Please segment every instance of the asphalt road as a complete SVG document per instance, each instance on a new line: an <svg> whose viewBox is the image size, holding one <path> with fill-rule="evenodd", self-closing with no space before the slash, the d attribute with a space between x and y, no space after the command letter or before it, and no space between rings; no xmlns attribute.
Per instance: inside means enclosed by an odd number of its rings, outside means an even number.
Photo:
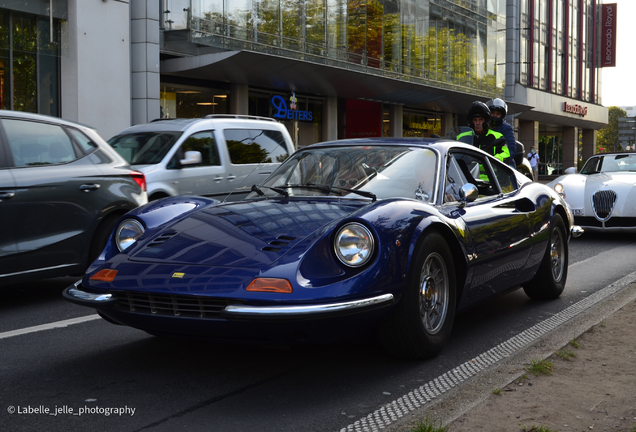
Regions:
<svg viewBox="0 0 636 432"><path fill-rule="evenodd" d="M532 301L520 290L459 314L450 342L441 355L429 361L399 361L385 355L372 335L344 343L304 348L237 346L162 340L137 330L113 325L94 317L94 311L63 301L60 292L76 278L56 279L14 286L0 291L0 430L29 430L116 429L120 431L156 430L259 431L326 431L355 430L352 425L387 404L544 320L632 272L636 248L635 237L630 235L586 235L570 242L570 268L566 290L559 299L546 302ZM56 328L46 328L47 324L80 318L87 317L87 321Z"/></svg>

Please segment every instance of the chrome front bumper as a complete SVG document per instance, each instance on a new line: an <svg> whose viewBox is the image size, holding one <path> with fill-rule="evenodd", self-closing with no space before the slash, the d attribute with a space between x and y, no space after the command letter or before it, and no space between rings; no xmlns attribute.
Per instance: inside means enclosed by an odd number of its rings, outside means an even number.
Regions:
<svg viewBox="0 0 636 432"><path fill-rule="evenodd" d="M222 315L229 317L244 318L292 318L308 316L327 315L337 313L343 313L354 312L359 309L364 309L387 305L393 302L394 296L391 294L385 294L378 296L365 299L344 302L333 303L314 305L292 306L264 306L228 305L225 309Z"/></svg>
<svg viewBox="0 0 636 432"><path fill-rule="evenodd" d="M385 294L364 299L341 302L311 305L267 306L254 306L235 304L226 306L221 312L221 316L230 319L286 319L315 317L353 313L390 305L394 300L393 294ZM63 295L67 300L77 304L98 309L108 307L118 301L111 293L101 294L93 294L80 289L81 280L64 290Z"/></svg>
<svg viewBox="0 0 636 432"><path fill-rule="evenodd" d="M579 237L584 233L584 229L581 227L577 225L573 225L571 228L571 234L573 238L575 238Z"/></svg>

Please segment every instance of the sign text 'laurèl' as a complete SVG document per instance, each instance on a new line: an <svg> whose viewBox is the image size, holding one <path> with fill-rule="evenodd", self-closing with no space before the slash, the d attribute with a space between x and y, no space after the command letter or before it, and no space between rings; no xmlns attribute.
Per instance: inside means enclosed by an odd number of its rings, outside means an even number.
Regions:
<svg viewBox="0 0 636 432"><path fill-rule="evenodd" d="M313 113L310 111L297 110L297 98L295 97L295 93L291 93L289 109L285 100L283 97L277 95L272 97L271 101L272 105L276 111L273 115L274 117L283 119L305 121L313 121Z"/></svg>
<svg viewBox="0 0 636 432"><path fill-rule="evenodd" d="M588 112L588 108L577 104L572 105L567 103L568 102L564 102L564 106L563 111L566 112L578 115L582 117L586 116Z"/></svg>

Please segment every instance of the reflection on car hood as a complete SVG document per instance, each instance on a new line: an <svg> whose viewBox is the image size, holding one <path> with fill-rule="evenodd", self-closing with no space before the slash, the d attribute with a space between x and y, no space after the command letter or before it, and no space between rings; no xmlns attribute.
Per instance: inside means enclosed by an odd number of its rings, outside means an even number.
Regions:
<svg viewBox="0 0 636 432"><path fill-rule="evenodd" d="M143 261L191 264L198 264L208 266L261 267L270 265L302 240L320 228L351 213L359 208L361 204L355 203L348 204L332 201L311 201L263 200L261 201L245 201L204 208L151 236L130 258L135 261Z"/></svg>

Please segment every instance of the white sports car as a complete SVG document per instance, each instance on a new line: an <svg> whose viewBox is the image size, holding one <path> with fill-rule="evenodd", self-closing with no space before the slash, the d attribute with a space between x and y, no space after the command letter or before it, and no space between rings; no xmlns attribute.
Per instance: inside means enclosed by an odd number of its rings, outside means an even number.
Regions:
<svg viewBox="0 0 636 432"><path fill-rule="evenodd" d="M615 152L594 155L585 164L579 174L567 174L569 170L573 173L573 167L566 170L566 175L557 178L548 184L552 188L564 198L569 205L575 218L575 224L580 226L586 230L595 231L636 231L636 152Z"/></svg>

